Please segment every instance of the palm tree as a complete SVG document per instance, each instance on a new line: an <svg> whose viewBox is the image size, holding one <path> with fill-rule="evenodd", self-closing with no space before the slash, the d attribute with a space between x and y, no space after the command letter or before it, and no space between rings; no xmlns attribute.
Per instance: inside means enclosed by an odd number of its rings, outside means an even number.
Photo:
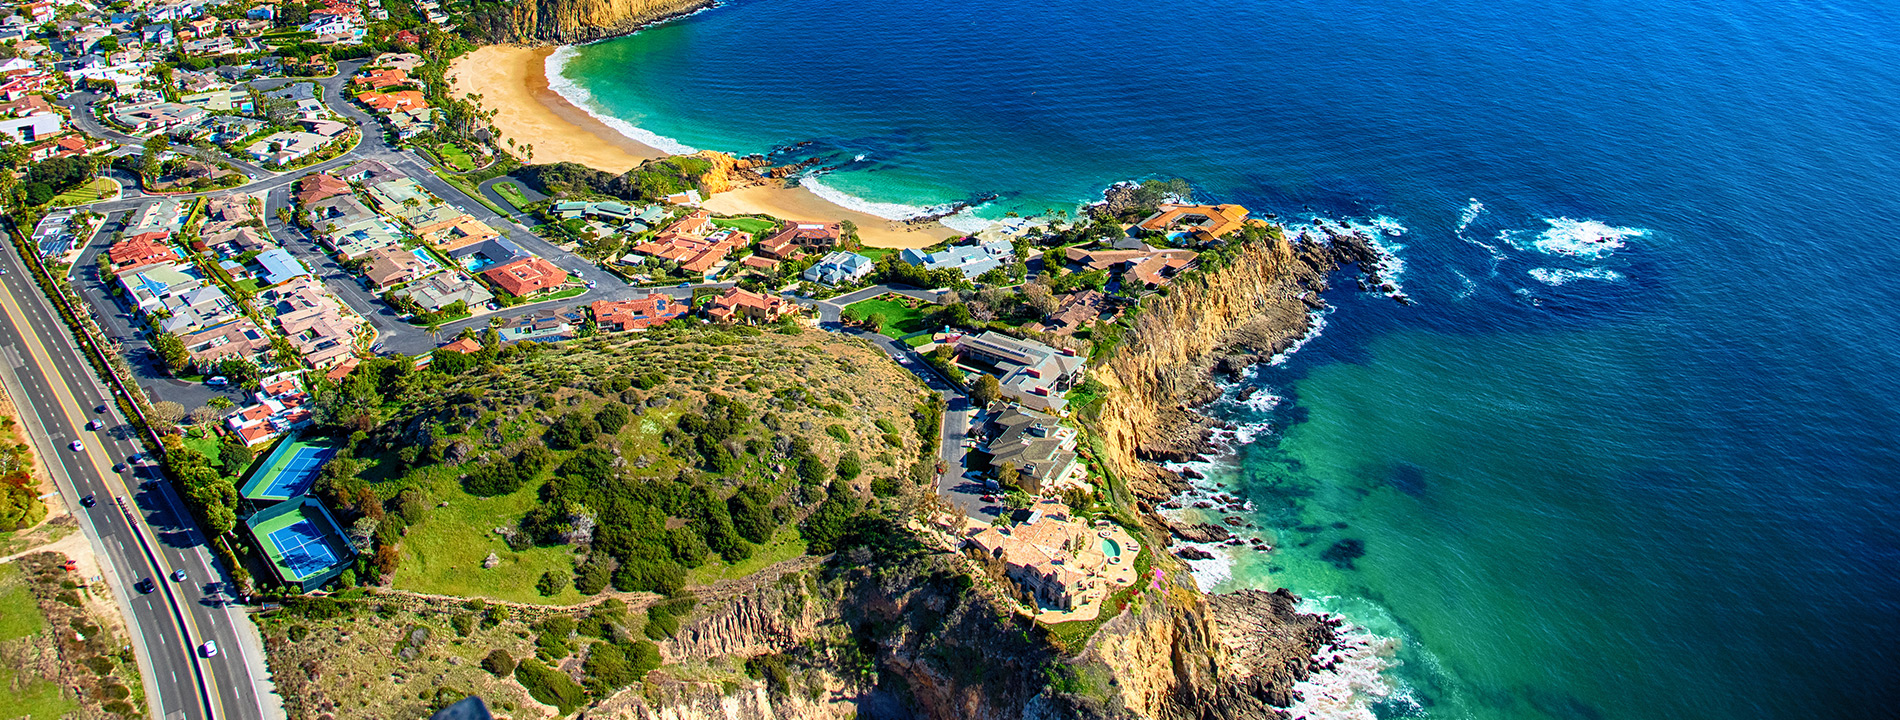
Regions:
<svg viewBox="0 0 1900 720"><path fill-rule="evenodd" d="M426 331L433 341L439 341L439 337L442 329L442 323L438 321L431 321L426 326Z"/></svg>

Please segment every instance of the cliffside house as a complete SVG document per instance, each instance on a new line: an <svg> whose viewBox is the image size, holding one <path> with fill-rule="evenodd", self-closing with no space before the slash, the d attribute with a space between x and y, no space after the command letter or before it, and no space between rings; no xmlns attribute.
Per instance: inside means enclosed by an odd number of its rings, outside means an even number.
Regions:
<svg viewBox="0 0 1900 720"><path fill-rule="evenodd" d="M1097 598L1108 590L1103 574L1108 558L1102 546L1103 541L1087 523L1073 516L1071 510L1059 501L1044 499L1027 508L1027 517L1023 522L1005 527L989 527L971 536L966 543L967 551L983 558L1002 561L1004 575L1018 584L1041 605L1067 610Z"/></svg>
<svg viewBox="0 0 1900 720"><path fill-rule="evenodd" d="M1058 419L1043 413L1010 407L997 412L986 424L984 431L989 439L983 449L990 457L990 470L999 482L1018 486L1033 495L1052 494L1064 487L1080 487L1086 470L1077 462L1075 429L1061 425ZM1001 477L1006 467L1015 477Z"/></svg>
<svg viewBox="0 0 1900 720"><path fill-rule="evenodd" d="M1056 311L1041 320L1026 327L1030 330L1061 335L1070 335L1113 311L1112 304L1107 295L1092 289L1084 289L1059 297Z"/></svg>
<svg viewBox="0 0 1900 720"><path fill-rule="evenodd" d="M1250 212L1242 206L1230 204L1218 205L1196 205L1164 204L1159 206L1157 212L1139 222L1136 227L1152 232L1174 235L1184 235L1200 242L1207 242L1221 238L1243 226Z"/></svg>
<svg viewBox="0 0 1900 720"><path fill-rule="evenodd" d="M1063 393L1082 380L1086 362L1072 351L1057 349L1036 341L1019 339L990 331L973 336L965 336L957 341L957 352L964 362L999 378L1002 395L1032 409L1059 413L1067 407Z"/></svg>
<svg viewBox="0 0 1900 720"><path fill-rule="evenodd" d="M1083 270L1106 270L1119 276L1124 284L1132 283L1150 290L1165 284L1182 271L1192 266L1197 256L1194 251L1177 249L1156 249L1142 246L1143 249L1087 250L1072 247L1065 250L1065 260Z"/></svg>

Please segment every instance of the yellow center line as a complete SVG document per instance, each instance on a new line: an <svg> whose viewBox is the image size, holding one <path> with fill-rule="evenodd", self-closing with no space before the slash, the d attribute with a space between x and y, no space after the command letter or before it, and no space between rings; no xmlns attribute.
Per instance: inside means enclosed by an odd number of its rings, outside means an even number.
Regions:
<svg viewBox="0 0 1900 720"><path fill-rule="evenodd" d="M0 283L0 304L21 323L21 337L40 366L47 383L61 400L62 410L73 427L83 429L86 422L83 407L62 379L53 376L54 366L51 356L31 327L26 314L16 300L11 289ZM122 477L112 470L109 463L101 462L97 448L86 445L83 454L93 465L108 488L114 489L114 495L133 496ZM217 687L214 670L200 661L193 638L202 636L191 613L178 608L175 612L187 626L187 653L204 674L207 687ZM130 524L149 547L156 548L158 544L141 516ZM216 717L224 717L220 693L208 693L216 708ZM157 569L161 576L155 582L170 583L162 563ZM54 319L62 324L61 330L67 330L58 316ZM176 596L170 593L168 584L168 595L176 603ZM137 514L134 500L131 514Z"/></svg>

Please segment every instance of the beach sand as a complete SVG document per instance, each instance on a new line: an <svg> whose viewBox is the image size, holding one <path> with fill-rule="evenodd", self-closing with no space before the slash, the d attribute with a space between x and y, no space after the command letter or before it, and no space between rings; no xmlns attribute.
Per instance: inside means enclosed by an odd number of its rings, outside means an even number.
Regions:
<svg viewBox="0 0 1900 720"><path fill-rule="evenodd" d="M553 49L487 45L457 60L447 73L455 94L478 93L484 108L498 111L492 121L503 137L534 146L534 163L572 162L615 173L625 172L645 160L665 156L664 152L628 138L567 101L549 87L544 64ZM742 188L715 195L702 204L708 209L723 214L765 214L787 220L826 221L850 220L859 228L859 237L867 246L897 248L924 247L961 234L937 222L912 226L834 204L803 188L767 185Z"/></svg>
<svg viewBox="0 0 1900 720"><path fill-rule="evenodd" d="M485 46L456 60L447 74L456 94L477 93L484 108L499 110L493 122L503 137L533 146L535 163L572 162L621 174L648 159L663 157L666 153L623 136L567 101L549 87L545 72L545 61L554 48L527 48L507 46Z"/></svg>

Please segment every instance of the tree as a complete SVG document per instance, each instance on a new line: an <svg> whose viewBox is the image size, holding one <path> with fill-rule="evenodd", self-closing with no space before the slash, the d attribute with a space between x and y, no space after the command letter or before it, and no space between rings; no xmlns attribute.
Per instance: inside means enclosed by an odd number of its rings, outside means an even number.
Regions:
<svg viewBox="0 0 1900 720"><path fill-rule="evenodd" d="M203 426L210 425L216 422L219 418L221 413L216 409L207 405L198 407L190 412L189 418L192 425Z"/></svg>
<svg viewBox="0 0 1900 720"><path fill-rule="evenodd" d="M610 401L595 415L595 420L601 432L609 435L618 433L631 418L631 412L624 403Z"/></svg>
<svg viewBox="0 0 1900 720"><path fill-rule="evenodd" d="M970 396L973 403L979 407L987 407L1001 398L1000 383L993 375L984 374L979 376L970 388Z"/></svg>
<svg viewBox="0 0 1900 720"><path fill-rule="evenodd" d="M160 401L153 404L150 415L153 420L168 426L176 424L185 417L186 411L182 404L172 401Z"/></svg>
<svg viewBox="0 0 1900 720"><path fill-rule="evenodd" d="M226 472L236 476L249 466L254 457L254 453L240 440L235 437L227 437L220 444L219 450L220 462Z"/></svg>
<svg viewBox="0 0 1900 720"><path fill-rule="evenodd" d="M190 366L190 354L181 339L169 332L162 332L155 335L152 342L153 347L169 371L175 374L183 371Z"/></svg>
<svg viewBox="0 0 1900 720"><path fill-rule="evenodd" d="M1054 313L1058 306L1051 290L1046 284L1039 282L1032 282L1022 286L1021 291L1025 302L1040 315L1046 317Z"/></svg>
<svg viewBox="0 0 1900 720"><path fill-rule="evenodd" d="M549 426L544 437L548 445L557 449L576 449L594 440L600 432L600 428L594 418L579 412L571 412L564 415Z"/></svg>

